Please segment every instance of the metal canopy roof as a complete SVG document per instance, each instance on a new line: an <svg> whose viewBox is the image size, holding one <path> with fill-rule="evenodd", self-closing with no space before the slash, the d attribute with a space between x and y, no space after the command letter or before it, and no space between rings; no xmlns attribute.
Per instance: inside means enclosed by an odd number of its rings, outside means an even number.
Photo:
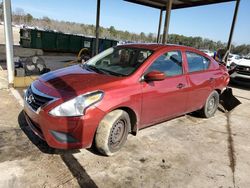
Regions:
<svg viewBox="0 0 250 188"><path fill-rule="evenodd" d="M236 1L234 0L173 0L172 7L172 9L176 9L192 7L205 5L221 3L225 2ZM138 4L147 6L159 9L165 9L167 4L168 0L123 0L125 1Z"/></svg>

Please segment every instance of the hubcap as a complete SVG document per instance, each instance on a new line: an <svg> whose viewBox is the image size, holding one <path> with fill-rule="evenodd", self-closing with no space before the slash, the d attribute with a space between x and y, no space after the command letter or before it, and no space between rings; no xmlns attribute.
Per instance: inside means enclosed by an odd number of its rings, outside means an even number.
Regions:
<svg viewBox="0 0 250 188"><path fill-rule="evenodd" d="M110 141L109 143L112 148L117 147L120 143L122 140L124 136L126 123L124 120L119 120L113 125L112 130L110 137Z"/></svg>
<svg viewBox="0 0 250 188"><path fill-rule="evenodd" d="M207 109L209 113L213 112L213 111L215 107L216 102L214 101L216 101L215 97L212 97L208 102L208 104Z"/></svg>

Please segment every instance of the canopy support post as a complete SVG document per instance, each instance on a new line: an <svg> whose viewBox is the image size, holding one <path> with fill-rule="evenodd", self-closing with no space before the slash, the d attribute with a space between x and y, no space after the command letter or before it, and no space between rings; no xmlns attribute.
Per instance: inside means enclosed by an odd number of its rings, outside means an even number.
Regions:
<svg viewBox="0 0 250 188"><path fill-rule="evenodd" d="M227 62L228 56L231 50L232 42L232 40L233 36L236 23L237 19L239 6L240 4L240 0L238 0L236 1L236 5L235 7L233 19L230 31L230 33L227 45L227 49L226 53L223 58L223 62Z"/></svg>
<svg viewBox="0 0 250 188"><path fill-rule="evenodd" d="M170 17L171 13L172 5L173 0L168 0L168 3L166 5L166 15L165 20L164 31L163 35L162 44L166 44L167 43L169 28Z"/></svg>
<svg viewBox="0 0 250 188"><path fill-rule="evenodd" d="M9 0L3 0L3 5L4 23L5 39L6 53L6 57L8 76L8 81L9 87L13 87L14 85L14 70L13 51L13 35L12 30L11 11L11 1Z"/></svg>
<svg viewBox="0 0 250 188"><path fill-rule="evenodd" d="M95 55L99 53L99 33L100 27L99 29L100 25L100 8L101 0L97 0L97 6L96 21L96 43L95 48L96 46L95 51Z"/></svg>
<svg viewBox="0 0 250 188"><path fill-rule="evenodd" d="M162 21L162 17L163 9L160 10L159 24L158 29L157 42L158 44L160 41L160 37L161 29Z"/></svg>

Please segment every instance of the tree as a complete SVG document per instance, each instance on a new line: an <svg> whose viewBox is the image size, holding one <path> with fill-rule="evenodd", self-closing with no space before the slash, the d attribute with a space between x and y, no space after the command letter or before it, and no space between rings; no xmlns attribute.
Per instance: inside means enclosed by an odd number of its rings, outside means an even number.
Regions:
<svg viewBox="0 0 250 188"><path fill-rule="evenodd" d="M25 14L24 9L18 7L18 9L17 7L13 13L13 15L14 21L20 24L24 22L25 21L24 18Z"/></svg>
<svg viewBox="0 0 250 188"><path fill-rule="evenodd" d="M43 26L44 24L45 29L51 29L51 19L49 17L45 16L42 18L42 19L44 23ZM69 27L69 24L65 25L68 27Z"/></svg>
<svg viewBox="0 0 250 188"><path fill-rule="evenodd" d="M32 15L28 13L26 16L26 19L27 23L31 23L33 19L33 16Z"/></svg>
<svg viewBox="0 0 250 188"><path fill-rule="evenodd" d="M110 34L111 37L116 38L117 32L114 26L110 26L109 30Z"/></svg>
<svg viewBox="0 0 250 188"><path fill-rule="evenodd" d="M44 21L49 24L51 21L49 17L45 16L43 17L43 21Z"/></svg>
<svg viewBox="0 0 250 188"><path fill-rule="evenodd" d="M141 32L140 35L140 39L141 41L145 41L146 36L144 32Z"/></svg>
<svg viewBox="0 0 250 188"><path fill-rule="evenodd" d="M30 13L26 14L22 8L17 8L13 13L13 23L19 23L22 21L40 28L56 30L60 32L65 32L75 34L79 34L95 36L95 30L97 28L93 25L82 24L66 21L59 21L51 19L45 15L42 19L34 18ZM117 40L136 42L152 42L156 41L156 33L143 33L145 32L137 33L133 33L126 30L125 31L117 30L113 25L108 28L100 27L100 37L111 38ZM198 37L189 37L182 35L174 34L170 34L168 38L168 43L184 45L189 46L200 49L206 49L215 50L226 47L226 44L220 41L214 41L209 39ZM250 53L250 45L241 45L237 46L232 44L231 52L243 55L246 55ZM2 9L3 3L0 3L0 10Z"/></svg>
<svg viewBox="0 0 250 188"><path fill-rule="evenodd" d="M124 40L131 40L131 35L127 30L124 32L123 39Z"/></svg>
<svg viewBox="0 0 250 188"><path fill-rule="evenodd" d="M147 37L147 38L149 42L153 42L155 40L154 35L153 33L149 33Z"/></svg>
<svg viewBox="0 0 250 188"><path fill-rule="evenodd" d="M221 49L226 47L227 46L220 41L217 41L216 45L217 47L217 49Z"/></svg>

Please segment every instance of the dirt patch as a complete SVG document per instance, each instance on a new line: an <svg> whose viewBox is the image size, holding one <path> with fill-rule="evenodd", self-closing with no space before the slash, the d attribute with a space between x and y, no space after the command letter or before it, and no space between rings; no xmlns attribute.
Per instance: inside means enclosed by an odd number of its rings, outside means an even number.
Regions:
<svg viewBox="0 0 250 188"><path fill-rule="evenodd" d="M36 153L36 150L33 145L26 137L21 129L14 129L10 130L1 130L0 133L0 162L16 160L19 160L28 157L32 156L31 155Z"/></svg>
<svg viewBox="0 0 250 188"><path fill-rule="evenodd" d="M223 113L219 112L212 119L203 119L188 115L141 130L136 137L130 135L127 142L122 150L112 157L105 157L98 154L92 149L85 149L74 151L63 151L50 148L43 142L36 137L26 125L20 112L8 92L0 92L2 98L6 99L1 101L0 110L0 148L0 185L6 187L101 187L105 188L114 187L206 187L233 187L235 181L235 187L249 187L250 182L249 179L250 168L249 157L250 130L248 121L250 116L248 108L250 104L248 100L244 100L242 105L239 106L228 119ZM247 97L250 93L239 91L239 95L243 93ZM232 180L232 172L234 172L234 180ZM6 111L6 107L12 110Z"/></svg>
<svg viewBox="0 0 250 188"><path fill-rule="evenodd" d="M228 154L230 163L229 167L230 166L232 172L233 180L234 188L235 186L235 175L236 159L235 150L233 136L231 126L230 117L231 119L231 114L230 112L226 112L226 114L225 114L227 119L226 130L227 128L228 138Z"/></svg>

